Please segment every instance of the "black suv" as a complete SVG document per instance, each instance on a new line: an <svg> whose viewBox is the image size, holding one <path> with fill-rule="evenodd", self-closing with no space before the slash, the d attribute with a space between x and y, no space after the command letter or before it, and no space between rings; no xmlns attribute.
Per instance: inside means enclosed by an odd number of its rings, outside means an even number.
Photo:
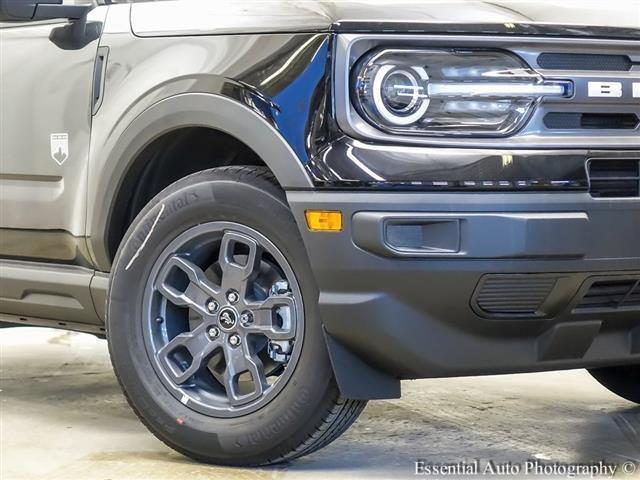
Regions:
<svg viewBox="0 0 640 480"><path fill-rule="evenodd" d="M0 0L1 89L0 214L0 319L7 324L54 326L106 336L117 376L133 409L154 434L177 450L202 461L234 465L260 465L290 460L325 446L347 429L370 399L399 397L401 379L587 368L607 389L640 403L640 7L636 2L607 2L606 16L595 1L576 9L562 1L530 2L240 2Z"/></svg>

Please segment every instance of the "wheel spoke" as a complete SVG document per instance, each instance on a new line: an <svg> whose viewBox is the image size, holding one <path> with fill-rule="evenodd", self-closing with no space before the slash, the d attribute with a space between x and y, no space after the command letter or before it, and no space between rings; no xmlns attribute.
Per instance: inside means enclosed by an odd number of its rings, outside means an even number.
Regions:
<svg viewBox="0 0 640 480"><path fill-rule="evenodd" d="M164 297L177 306L188 307L194 310L204 316L210 315L210 312L206 310L205 305L207 300L220 293L219 287L210 282L205 275L202 269L182 256L176 255L172 255L163 266L157 277L156 288ZM169 279L171 274L178 270L185 274L189 281L188 285L182 291L169 284Z"/></svg>
<svg viewBox="0 0 640 480"><path fill-rule="evenodd" d="M235 348L225 343L224 348L226 367L224 375L224 384L229 402L233 405L242 405L262 396L268 385L262 362L252 350L245 337L242 342L242 346ZM248 393L241 393L239 382L239 377L246 372L250 373L254 390Z"/></svg>
<svg viewBox="0 0 640 480"><path fill-rule="evenodd" d="M295 336L295 303L293 299L290 295L272 295L261 303L249 304L246 306L253 312L253 323L244 326L245 332L261 334L273 340L292 340Z"/></svg>
<svg viewBox="0 0 640 480"><path fill-rule="evenodd" d="M222 270L222 285L224 289L237 289L240 295L240 298L244 299L246 295L248 283L258 274L263 248L253 239L247 236L234 232L226 231L222 239L219 257L219 264ZM237 263L234 258L235 249L238 244L245 245L248 249L247 262L243 265Z"/></svg>
<svg viewBox="0 0 640 480"><path fill-rule="evenodd" d="M160 362L174 383L180 385L186 382L204 366L213 352L223 344L220 339L211 340L206 334L207 325L204 322L192 331L179 334L159 350L157 354ZM188 352L190 359L184 356L184 351ZM181 357L178 356L182 353Z"/></svg>

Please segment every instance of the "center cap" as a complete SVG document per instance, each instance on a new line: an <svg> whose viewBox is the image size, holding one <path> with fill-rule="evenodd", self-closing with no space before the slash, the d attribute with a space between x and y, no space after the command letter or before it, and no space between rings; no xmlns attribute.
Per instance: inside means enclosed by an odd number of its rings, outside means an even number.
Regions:
<svg viewBox="0 0 640 480"><path fill-rule="evenodd" d="M229 330L234 328L237 322L237 315L234 309L227 307L220 310L219 316L219 321L220 327L226 330Z"/></svg>

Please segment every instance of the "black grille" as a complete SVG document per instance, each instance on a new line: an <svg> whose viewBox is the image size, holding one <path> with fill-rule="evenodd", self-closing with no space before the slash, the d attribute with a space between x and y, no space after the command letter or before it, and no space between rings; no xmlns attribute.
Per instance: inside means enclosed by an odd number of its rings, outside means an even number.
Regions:
<svg viewBox="0 0 640 480"><path fill-rule="evenodd" d="M496 315L514 315L537 316L541 315L540 309L551 292L557 281L557 277L542 277L534 275L489 275L484 278L476 297L476 303L483 312Z"/></svg>
<svg viewBox="0 0 640 480"><path fill-rule="evenodd" d="M613 310L624 307L640 307L640 278L634 278L630 279L610 280L597 281L592 284L580 302L575 309L606 309Z"/></svg>
<svg viewBox="0 0 640 480"><path fill-rule="evenodd" d="M563 112L550 112L544 118L544 124L549 129L562 129L566 130L587 129L609 129L620 130L635 129L639 123L638 117L634 114L602 113L585 113Z"/></svg>
<svg viewBox="0 0 640 480"><path fill-rule="evenodd" d="M609 198L622 197L640 197L640 159L598 159L588 161L590 192L593 197Z"/></svg>
<svg viewBox="0 0 640 480"><path fill-rule="evenodd" d="M538 65L542 68L546 69L569 70L598 71L628 71L632 68L633 63L628 56L624 55L588 54L562 53L541 53L537 59Z"/></svg>

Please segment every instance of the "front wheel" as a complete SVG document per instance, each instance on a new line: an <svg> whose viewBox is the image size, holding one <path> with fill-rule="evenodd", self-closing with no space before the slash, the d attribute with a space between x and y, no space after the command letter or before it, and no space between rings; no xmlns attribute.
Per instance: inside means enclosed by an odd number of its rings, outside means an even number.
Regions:
<svg viewBox="0 0 640 480"><path fill-rule="evenodd" d="M299 232L282 193L267 169L256 167L228 167L201 172L182 179L164 190L140 213L126 235L114 263L108 299L108 339L114 369L133 410L158 438L182 453L202 461L230 465L262 465L284 461L310 453L335 439L354 422L366 403L341 398L332 372L317 311L317 292Z"/></svg>
<svg viewBox="0 0 640 480"><path fill-rule="evenodd" d="M627 366L605 367L602 368L590 369L589 372L597 381L613 393L629 401L640 404L640 382L638 381L640 377L640 365L629 365Z"/></svg>

